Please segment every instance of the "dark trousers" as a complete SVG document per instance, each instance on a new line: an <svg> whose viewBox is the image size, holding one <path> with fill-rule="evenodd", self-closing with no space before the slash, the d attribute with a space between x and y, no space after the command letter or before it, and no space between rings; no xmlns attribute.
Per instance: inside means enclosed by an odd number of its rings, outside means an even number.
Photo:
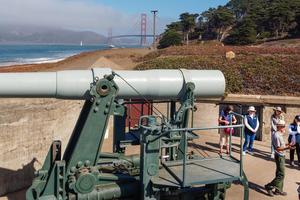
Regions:
<svg viewBox="0 0 300 200"><path fill-rule="evenodd" d="M300 146L297 142L296 145L296 149L290 149L290 161L293 162L294 160L294 158L295 150L297 155L298 161L298 165L300 165L299 160L300 162Z"/></svg>
<svg viewBox="0 0 300 200"><path fill-rule="evenodd" d="M293 162L294 160L294 158L295 150L297 155L298 161L298 165L300 165L299 160L300 162L300 144L298 143L294 144L296 145L296 149L290 149L290 161ZM288 142L290 143L292 139L292 138L291 134L288 138Z"/></svg>
<svg viewBox="0 0 300 200"><path fill-rule="evenodd" d="M243 151L246 151L248 146L248 150L251 152L253 152L253 145L255 138L256 134L252 133L254 134L245 133L245 141L243 145Z"/></svg>
<svg viewBox="0 0 300 200"><path fill-rule="evenodd" d="M273 189L274 188L280 191L281 192L283 191L283 187L285 174L285 157L283 156L279 156L279 155L275 153L276 171L275 178L269 183L265 186L269 189Z"/></svg>

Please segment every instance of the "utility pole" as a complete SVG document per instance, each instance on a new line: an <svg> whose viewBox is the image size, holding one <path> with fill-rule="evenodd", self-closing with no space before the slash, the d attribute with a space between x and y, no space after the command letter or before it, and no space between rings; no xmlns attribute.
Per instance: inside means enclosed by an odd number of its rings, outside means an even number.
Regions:
<svg viewBox="0 0 300 200"><path fill-rule="evenodd" d="M158 10L152 10L151 13L153 13L153 48L156 49L156 12L157 14Z"/></svg>

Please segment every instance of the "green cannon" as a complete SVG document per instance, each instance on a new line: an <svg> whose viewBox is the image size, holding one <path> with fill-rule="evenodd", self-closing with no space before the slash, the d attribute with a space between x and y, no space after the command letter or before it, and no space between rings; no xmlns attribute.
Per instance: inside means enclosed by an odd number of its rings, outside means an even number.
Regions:
<svg viewBox="0 0 300 200"><path fill-rule="evenodd" d="M191 128L191 115L195 110L194 103L196 97L216 97L224 95L225 81L223 74L219 71L211 70L157 70L135 71L113 71L107 68L100 68L89 70L78 70L55 72L18 73L0 73L0 97L24 97L28 98L41 97L52 97L66 99L83 99L85 102L66 149L62 156L60 141L53 141L43 165L37 172L31 186L27 191L26 200L98 200L121 199L142 199L146 200L163 199L225 199L225 192L233 181L241 181L244 186L244 199L248 200L248 183L242 168L242 158L238 160L231 156L220 158L210 159L188 154L188 143L199 136L193 131L225 127L213 127ZM136 104L140 102L149 104L163 102L168 102L168 117L153 106L151 114L140 116L138 126L133 130L129 130L126 126L127 106L133 102ZM113 153L106 153L101 151L110 117L114 117ZM139 146L140 154L126 155L126 148L133 145ZM231 126L243 129L243 124Z"/></svg>

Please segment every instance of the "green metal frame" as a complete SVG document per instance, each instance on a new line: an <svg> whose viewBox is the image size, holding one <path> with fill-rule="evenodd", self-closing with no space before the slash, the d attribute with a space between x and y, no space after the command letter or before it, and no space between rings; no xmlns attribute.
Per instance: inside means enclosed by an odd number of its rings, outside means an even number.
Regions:
<svg viewBox="0 0 300 200"><path fill-rule="evenodd" d="M186 168L188 163L193 163L198 161L195 157L195 159L187 160L187 138L188 132L192 131L201 130L221 129L228 128L241 128L244 132L244 124L235 125L231 125L227 126L205 127L201 128L174 128L162 131L161 133L152 134L154 130L157 130L157 128L154 124L146 129L152 131L143 133L148 140L141 141L141 146L155 146L156 152L156 156L150 156L151 152L146 153L144 152L141 158L148 161L148 167L152 163L156 163L159 161L157 149L161 149L162 148L157 142L163 135L174 132L179 132L184 133L183 138L184 150L182 159L178 158L177 165L182 165L183 169L182 174L182 179L179 178L178 175L173 173L171 169L168 161L161 163L173 178L179 182L182 188L190 187L191 185L186 183ZM239 162L239 174L235 177L224 179L221 178L210 181L200 181L192 183L195 184L212 184L213 187L209 188L214 188L211 194L213 198L211 199L217 199L221 196L225 196L225 192L218 192L224 189L227 183L238 180L243 184L244 188L244 200L249 200L249 194L248 183L247 178L243 170L243 157L241 156L239 161L235 159L230 152L228 159ZM145 171L141 177L141 180L143 180L143 185L145 185L145 180L147 184L151 184L150 180L152 176L157 176L157 172L151 175L147 174L147 171L145 167L147 163L144 163L143 171ZM153 188L142 188L146 191L153 191L146 193L152 195L154 191ZM240 138L240 149L241 147L240 155L242 155L242 147L243 135ZM153 199L146 196L142 196L143 199ZM232 140L231 132L230 137L230 147L232 144L231 138ZM202 161L209 160L201 158L199 161L204 162ZM223 159L221 158L214 158L217 159ZM157 143L154 145L153 142ZM150 159L150 161L147 160Z"/></svg>
<svg viewBox="0 0 300 200"><path fill-rule="evenodd" d="M189 191L201 191L207 195L207 199L225 199L225 192L230 182L237 179L241 181L244 186L244 200L248 200L248 182L245 174L242 169L243 161L241 155L240 162L240 176L227 179L217 179L210 182L196 181L200 184L206 184L206 188L192 188L191 184L187 182L186 175L187 166L198 158L188 158L188 141L194 137L192 131L226 128L223 126L202 128L189 128L189 119L194 107L194 96L193 91L195 87L193 83L186 83L183 92L180 108L176 112L176 102L172 100L170 108L170 116L167 118L148 115L140 118L139 126L140 140L140 155L134 155L128 156L124 155L125 149L120 144L125 137L126 111L123 105L115 100L118 91L118 87L113 80L114 75L109 75L99 80L95 80L90 89L90 99L85 102L62 159L61 158L61 141L54 141L50 148L43 167L37 171L35 179L26 194L26 200L49 199L63 200L68 199L101 199L132 198L149 200L156 199L165 191L174 192L174 188L158 187L152 181L158 176L162 165L180 183L175 192L179 192L182 199L189 199L193 197ZM113 114L117 120L114 123L114 132L113 153L100 153L109 119ZM172 172L170 168L172 162L176 162L183 167L182 172L182 179ZM244 124L227 126L235 128L244 128ZM231 154L231 133L230 136L230 159L234 159ZM167 160L163 161L162 156L166 156ZM162 149L164 149L166 154L162 155ZM241 135L241 145L244 136Z"/></svg>
<svg viewBox="0 0 300 200"><path fill-rule="evenodd" d="M118 91L118 87L113 80L113 76L110 75L100 80L95 80L91 88L90 93L91 98L85 102L65 152L62 161L58 157L55 149L54 148L57 142L52 145L47 156L43 167L36 173L37 177L33 181L32 186L27 190L26 197L27 200L44 198L53 199L67 199L67 194L65 193L83 194L92 192L95 188L95 185L109 182L113 183L116 181L108 181L107 177L104 182L95 168L99 158L102 145L109 118L112 115L124 115L124 107L116 102L115 101L115 97Z"/></svg>

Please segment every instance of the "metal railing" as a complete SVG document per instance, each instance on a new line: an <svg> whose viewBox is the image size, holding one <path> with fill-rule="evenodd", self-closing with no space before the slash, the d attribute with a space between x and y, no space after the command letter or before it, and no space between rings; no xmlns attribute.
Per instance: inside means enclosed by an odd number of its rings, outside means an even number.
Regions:
<svg viewBox="0 0 300 200"><path fill-rule="evenodd" d="M240 165L240 169L239 174L241 178L243 175L243 158L242 154L243 148L243 143L244 123L244 116L240 114L232 112L230 114L240 117L242 119L242 123L237 125L232 125L232 121L231 119L230 125L225 126L221 126L192 128L183 128L171 129L165 132L164 135L171 132L180 132L184 133L184 138L183 136L184 142L184 154L182 162L183 164L182 181L180 181L180 183L182 187L186 187L187 186L186 181L186 175L187 155L187 149L188 145L187 143L188 141L187 136L188 132L193 131L200 131L207 130L220 129L231 128L230 134L229 137L229 157L234 159L236 160L232 155L232 130L236 128L241 128L240 141L240 161L239 159ZM177 181L178 179L175 174L171 173L170 172L171 177L172 175ZM163 166L168 169L167 170L167 171L171 171L166 164ZM156 138L157 139L160 137Z"/></svg>

